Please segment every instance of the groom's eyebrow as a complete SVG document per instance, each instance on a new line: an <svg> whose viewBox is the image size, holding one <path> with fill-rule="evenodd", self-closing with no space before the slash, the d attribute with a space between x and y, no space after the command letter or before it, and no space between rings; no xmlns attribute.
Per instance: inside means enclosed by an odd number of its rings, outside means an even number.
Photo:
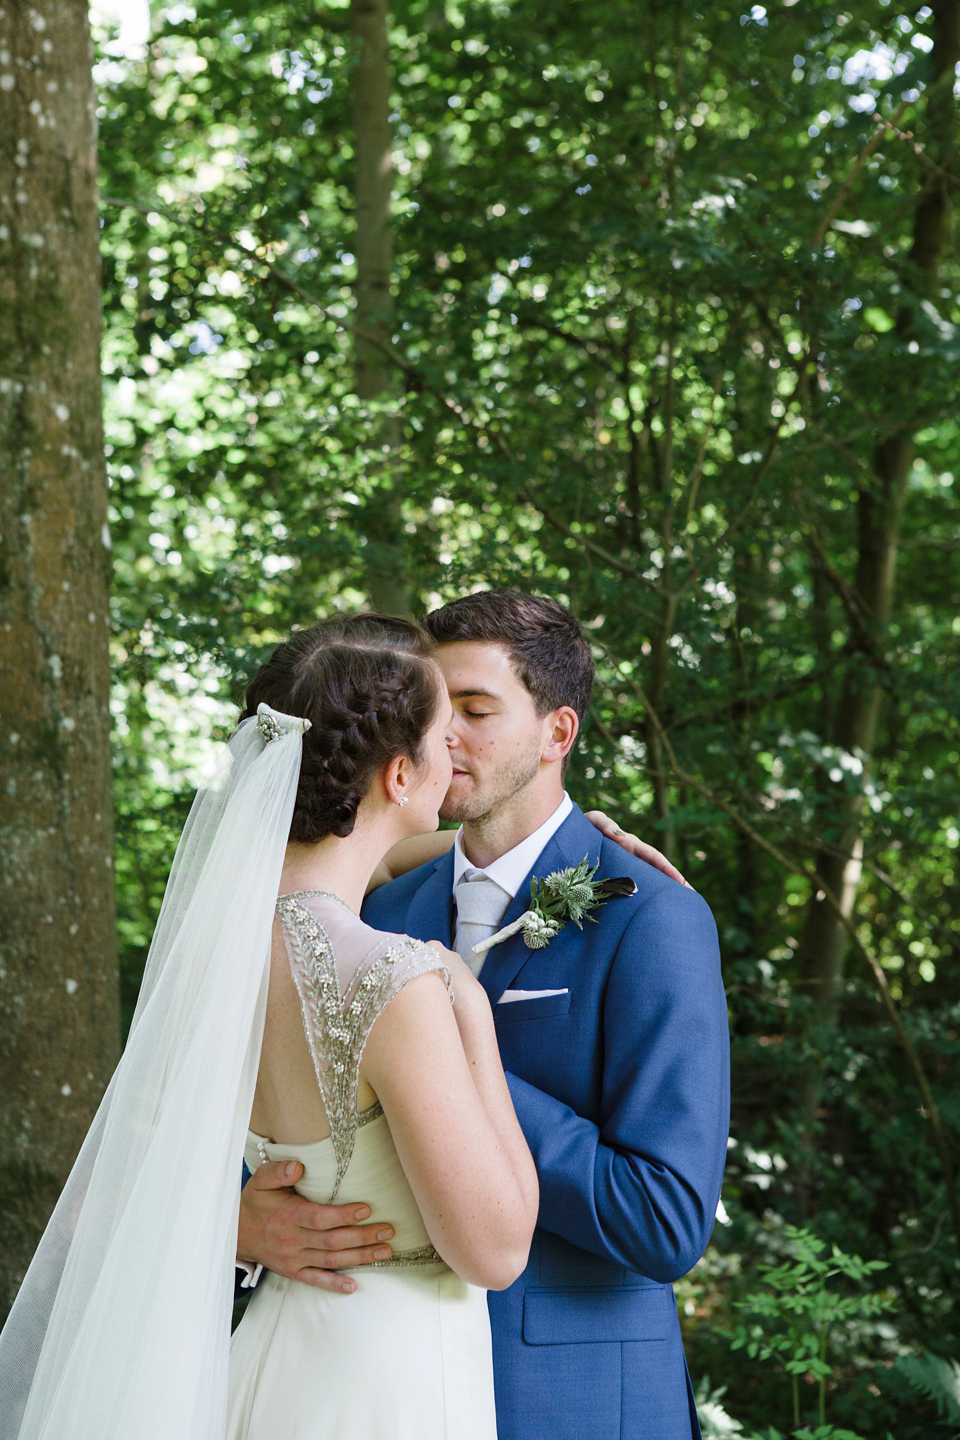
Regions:
<svg viewBox="0 0 960 1440"><path fill-rule="evenodd" d="M480 688L470 688L450 692L450 696L451 700L458 700L481 697L490 699L501 702L503 697L495 692Z"/></svg>

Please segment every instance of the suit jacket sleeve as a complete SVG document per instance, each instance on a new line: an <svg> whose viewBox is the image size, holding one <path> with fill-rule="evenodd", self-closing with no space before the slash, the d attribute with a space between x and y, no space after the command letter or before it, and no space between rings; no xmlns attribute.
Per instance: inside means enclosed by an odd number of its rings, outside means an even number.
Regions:
<svg viewBox="0 0 960 1440"><path fill-rule="evenodd" d="M692 891L673 885L659 888L646 900L625 932L615 956L602 1006L603 1068L599 1125L578 1115L569 1106L511 1074L508 1081L518 1117L535 1160L540 1180L540 1226L586 1250L663 1283L685 1275L701 1256L712 1233L724 1165L729 1117L729 1039L715 923L706 903Z"/></svg>

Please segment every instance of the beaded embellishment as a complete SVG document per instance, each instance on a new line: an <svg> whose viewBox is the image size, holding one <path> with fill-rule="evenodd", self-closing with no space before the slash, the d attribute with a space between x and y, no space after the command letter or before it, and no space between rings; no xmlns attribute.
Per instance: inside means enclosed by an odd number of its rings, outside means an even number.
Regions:
<svg viewBox="0 0 960 1440"><path fill-rule="evenodd" d="M378 1099L373 1104L357 1114L357 1129L362 1128L383 1116L384 1112ZM260 1165L270 1163L270 1158L267 1152L266 1145L275 1143L260 1136L254 1136Z"/></svg>
<svg viewBox="0 0 960 1440"><path fill-rule="evenodd" d="M258 728L265 742L268 743L278 738L282 735L283 731L280 725L268 714L263 714L258 716L257 723Z"/></svg>
<svg viewBox="0 0 960 1440"><path fill-rule="evenodd" d="M389 1260L373 1261L361 1266L347 1268L355 1270L360 1270L374 1268L389 1268L403 1266L425 1267L446 1264L431 1243L405 1251L397 1251Z"/></svg>
<svg viewBox="0 0 960 1440"><path fill-rule="evenodd" d="M275 710L264 703L259 703L257 711L257 726L266 745L286 733L304 733L312 728L311 722L305 717L290 716Z"/></svg>
<svg viewBox="0 0 960 1440"><path fill-rule="evenodd" d="M300 998L306 1034L321 1095L329 1123L337 1167L335 1184L328 1203L334 1202L352 1156L358 1124L357 1099L360 1059L372 1026L381 1012L410 979L433 970L442 971L452 1000L451 977L432 947L406 936L398 936L378 953L377 946L358 968L341 996L335 957L328 935L317 919L300 901L312 895L332 899L349 909L339 897L323 891L304 891L281 895L276 907L285 939L293 978Z"/></svg>

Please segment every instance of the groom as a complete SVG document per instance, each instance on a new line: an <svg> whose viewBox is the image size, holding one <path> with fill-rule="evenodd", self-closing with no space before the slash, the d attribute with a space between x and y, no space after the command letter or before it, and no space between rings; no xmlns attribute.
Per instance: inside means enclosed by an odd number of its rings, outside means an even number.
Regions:
<svg viewBox="0 0 960 1440"><path fill-rule="evenodd" d="M711 1236L726 1151L729 1088L727 1021L714 922L701 898L602 838L563 791L563 772L592 691L594 663L577 621L557 603L510 590L465 596L425 618L454 708L453 776L442 814L462 825L454 850L370 894L362 914L371 925L453 945L477 969L472 946L524 912L532 879L583 861L600 865L595 878L630 877L637 893L609 900L580 929L569 923L543 948L531 950L520 933L487 951L478 975L490 999L511 1095L540 1177L540 1214L526 1271L507 1291L490 1293L499 1440L685 1440L699 1433L671 1283L694 1266ZM337 1244L358 1246L377 1237L339 1231ZM335 1223L318 1215L318 1229Z"/></svg>

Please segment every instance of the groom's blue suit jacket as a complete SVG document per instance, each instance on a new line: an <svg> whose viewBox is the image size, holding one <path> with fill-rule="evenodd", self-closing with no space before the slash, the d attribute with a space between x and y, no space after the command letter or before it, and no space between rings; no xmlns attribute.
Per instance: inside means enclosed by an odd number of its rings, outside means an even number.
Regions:
<svg viewBox="0 0 960 1440"><path fill-rule="evenodd" d="M531 952L519 935L489 951L480 979L490 999L510 1091L540 1177L540 1211L527 1268L508 1290L490 1294L499 1440L687 1440L699 1434L671 1283L688 1272L703 1253L712 1230L725 1160L729 1107L728 1029L715 924L704 900L603 838L576 807L543 849L531 873L540 876L587 859L600 864L596 877L629 876L638 884L635 896L607 901L580 930L569 923L547 947ZM362 915L374 927L451 944L453 859L451 853L373 892ZM561 995L497 1004L506 989L567 991ZM529 900L529 877L502 922L519 917Z"/></svg>

